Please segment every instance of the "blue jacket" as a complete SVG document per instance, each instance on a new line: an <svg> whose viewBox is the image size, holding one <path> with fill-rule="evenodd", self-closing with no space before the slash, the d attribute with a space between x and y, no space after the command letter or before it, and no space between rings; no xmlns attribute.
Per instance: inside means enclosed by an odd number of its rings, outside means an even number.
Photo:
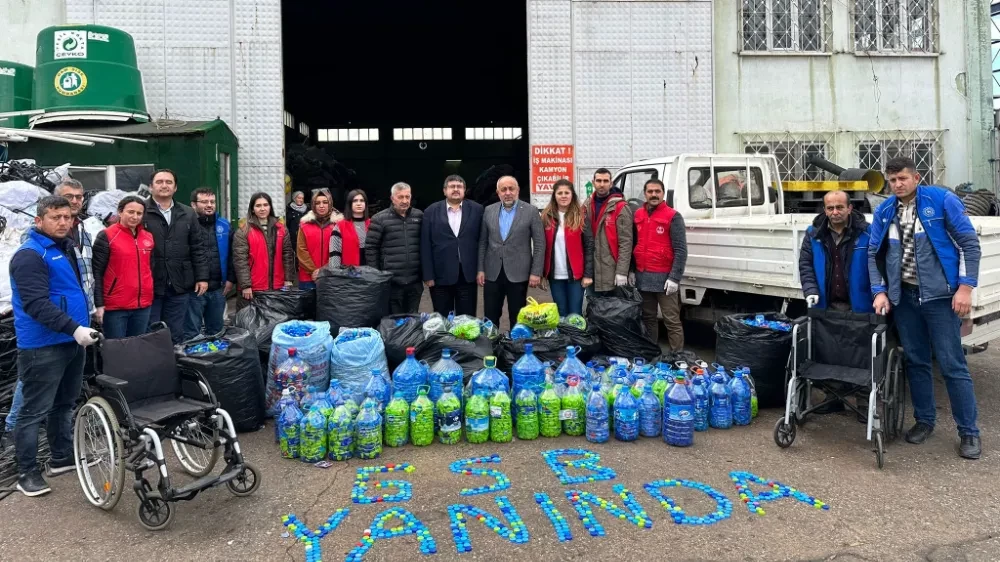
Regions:
<svg viewBox="0 0 1000 562"><path fill-rule="evenodd" d="M215 232L220 261L221 272L223 281L227 280L230 269L229 261L231 250L231 241L232 235L229 221L223 217L219 216L216 220Z"/></svg>
<svg viewBox="0 0 1000 562"><path fill-rule="evenodd" d="M38 230L32 229L27 239L15 253L10 264L10 277L15 328L18 349L32 349L73 342L73 332L80 326L89 327L88 301L82 286L75 255L70 240L55 241Z"/></svg>
<svg viewBox="0 0 1000 562"><path fill-rule="evenodd" d="M946 189L933 186L918 186L916 193L916 212L919 223L914 231L915 254L921 302L952 297L960 284L976 288L981 254L977 233L966 213L964 205L955 194ZM874 211L868 253L872 295L886 292L892 304L899 304L901 295L901 262L902 258L901 235L902 231L897 218L897 196L891 196Z"/></svg>
<svg viewBox="0 0 1000 562"><path fill-rule="evenodd" d="M422 277L424 281L434 281L436 285L449 286L459 283L459 263L464 276L464 282L469 283L475 282L478 266L479 237L484 209L481 205L473 201L467 199L462 202L462 217L458 237L455 236L448 221L447 204L445 200L436 202L428 206L424 212L421 228L421 255Z"/></svg>
<svg viewBox="0 0 1000 562"><path fill-rule="evenodd" d="M870 287L868 267L869 226L862 214L854 210L852 214L849 229L845 234L846 240L841 243L841 257L844 261L849 300L853 311L861 313L870 313L874 311ZM830 258L827 244L828 236L828 219L822 212L807 230L800 251L799 261L800 279L804 295L819 295L817 307L825 309L829 306L829 294L832 284L833 262Z"/></svg>

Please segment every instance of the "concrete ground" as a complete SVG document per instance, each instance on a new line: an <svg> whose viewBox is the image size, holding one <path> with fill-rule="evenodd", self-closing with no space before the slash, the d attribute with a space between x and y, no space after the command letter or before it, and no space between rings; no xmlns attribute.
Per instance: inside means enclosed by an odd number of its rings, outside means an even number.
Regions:
<svg viewBox="0 0 1000 562"><path fill-rule="evenodd" d="M933 436L921 447L900 442L890 445L885 470L878 470L863 428L852 415L838 414L817 418L801 429L791 449L778 449L771 436L778 410L764 410L751 426L697 434L693 448L671 448L658 439L590 445L580 436L509 443L386 449L379 461L350 461L325 469L279 457L271 428L240 436L246 456L264 476L260 490L250 498L236 498L223 488L210 490L191 501L179 503L170 529L155 533L143 531L136 518L137 500L126 485L125 496L113 512L104 513L85 502L74 474L51 479L53 494L33 499L16 494L0 502L0 560L68 560L81 558L115 560L305 560L304 547L284 534L281 517L292 512L315 529L339 508L350 508L350 516L321 543L325 560L342 559L382 510L397 506L407 509L428 526L437 544L436 559L557 560L622 558L656 560L996 560L1000 539L993 539L1000 527L995 475L1000 467L1000 455L992 429L1000 426L1000 412L993 406L1000 398L1000 352L990 351L969 357L976 386L985 451L980 461L964 461L956 455L957 440L943 384L938 382L939 423ZM735 503L732 516L711 526L677 526L642 487L645 482L682 477L707 483ZM506 495L523 519L531 538L525 545L513 545L473 519L467 523L473 552L458 556L449 527L448 505L460 503L476 506L499 516L495 495ZM565 496L566 489L580 489L623 505L611 490L617 482L632 492L653 522L652 529L642 529L593 508L608 536L594 538L587 533ZM402 503L361 505L351 503L352 478L359 467L406 461L417 468L413 473L393 476L412 482L412 499ZM789 498L763 505L767 515L751 515L741 503L728 475L732 471L746 471L787 484L829 503L830 511L819 511ZM618 472L615 480L563 487L540 453L559 448L586 448L601 455L601 464ZM509 476L512 486L501 493L464 497L457 494L462 488L488 485L492 479L452 474L447 468L454 460L499 453L503 463L493 467ZM376 560L414 560L420 556L415 536L376 541L367 557ZM561 543L532 496L537 492L547 493L568 521L574 539ZM692 515L707 514L714 505L700 492L681 489L671 495ZM697 344L693 347L708 357L712 350Z"/></svg>

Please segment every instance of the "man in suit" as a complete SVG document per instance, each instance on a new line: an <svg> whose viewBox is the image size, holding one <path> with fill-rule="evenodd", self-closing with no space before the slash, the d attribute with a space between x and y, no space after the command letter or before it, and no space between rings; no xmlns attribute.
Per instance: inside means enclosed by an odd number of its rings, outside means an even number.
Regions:
<svg viewBox="0 0 1000 562"><path fill-rule="evenodd" d="M446 317L452 310L457 315L469 315L476 316L478 292L476 284L475 272L478 264L479 238L484 207L474 201L465 201L466 183L460 175L450 175L445 179L443 191L446 199L432 204L425 209L421 232L421 254L423 281L429 289L434 311Z"/></svg>
<svg viewBox="0 0 1000 562"><path fill-rule="evenodd" d="M497 189L500 201L485 209L480 230L477 283L484 288L484 302L485 316L498 326L505 300L507 301L508 315L511 326L515 325L518 312L525 306L528 286L536 287L540 284L544 263L545 239L543 226L537 208L518 199L519 187L515 177L505 176L498 180Z"/></svg>

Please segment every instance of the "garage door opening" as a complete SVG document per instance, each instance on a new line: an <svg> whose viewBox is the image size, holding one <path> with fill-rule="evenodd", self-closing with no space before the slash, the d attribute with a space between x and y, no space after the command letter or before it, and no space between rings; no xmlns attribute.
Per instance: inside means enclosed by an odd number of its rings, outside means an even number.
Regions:
<svg viewBox="0 0 1000 562"><path fill-rule="evenodd" d="M387 206L390 186L399 180L411 184L418 209L442 198L443 179L454 172L465 177L470 197L485 203L495 199L495 181L503 172L513 172L522 187L521 197L528 199L528 108L526 2L444 0L428 3L377 0L318 4L286 0L282 6L284 106L298 124L285 130L288 165L294 189L307 189L331 183L340 209L347 191L355 187L365 188L371 202ZM300 123L308 124L308 140L296 132Z"/></svg>

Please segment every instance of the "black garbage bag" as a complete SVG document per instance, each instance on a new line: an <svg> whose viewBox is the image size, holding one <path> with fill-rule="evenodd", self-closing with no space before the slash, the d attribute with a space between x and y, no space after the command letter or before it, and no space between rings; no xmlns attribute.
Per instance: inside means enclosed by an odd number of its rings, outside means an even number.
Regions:
<svg viewBox="0 0 1000 562"><path fill-rule="evenodd" d="M785 332L762 327L751 326L743 323L744 319L754 318L757 314L735 314L724 317L717 321L714 327L716 334L716 362L730 370L740 367L750 367L760 407L776 407L784 404L785 394L785 376L788 358L791 350L792 336L791 332ZM766 313L765 318L769 321L791 322L785 315L774 313Z"/></svg>
<svg viewBox="0 0 1000 562"><path fill-rule="evenodd" d="M175 347L174 352L177 357L191 357L210 363L212 367L203 367L200 371L205 376L221 405L231 415L236 431L241 432L255 431L263 426L265 418L265 396L257 343L252 334L247 330L236 327L226 327L220 334L209 336L201 336ZM200 344L215 341L222 340L229 344L227 349L215 351L194 349Z"/></svg>
<svg viewBox="0 0 1000 562"><path fill-rule="evenodd" d="M443 349L447 348L451 350L452 358L464 369L464 382L467 382L473 373L483 368L483 361L485 357L494 355L493 343L484 335L472 341L467 340L456 337L446 332L437 332L431 336L426 337L423 343L419 345L416 351L416 358L432 365L439 360Z"/></svg>
<svg viewBox="0 0 1000 562"><path fill-rule="evenodd" d="M392 274L367 266L359 267L342 267L337 269L323 268L317 280L317 298L316 319L320 321L329 321L331 326L331 334L338 334L341 328L377 328L382 318L390 314L389 298Z"/></svg>
<svg viewBox="0 0 1000 562"><path fill-rule="evenodd" d="M659 346L648 337L642 319L642 298L638 290L632 287L617 287L607 295L594 294L589 296L586 317L588 324L596 329L603 347L609 355L628 358L641 357L648 363L656 361L661 354Z"/></svg>
<svg viewBox="0 0 1000 562"><path fill-rule="evenodd" d="M390 370L393 370L406 359L406 348L411 347L417 347L424 342L424 334L419 314L398 314L384 317L379 324L378 329L384 343L387 362Z"/></svg>
<svg viewBox="0 0 1000 562"><path fill-rule="evenodd" d="M679 362L684 362L691 366L697 363L701 359L695 352L688 350L680 350L682 351L668 352L664 353L660 360L670 365Z"/></svg>
<svg viewBox="0 0 1000 562"><path fill-rule="evenodd" d="M588 361L595 355L602 351L602 344L597 329L588 323L587 329L583 330L571 325L564 323L560 323L558 327L559 332L569 338L569 345L578 346L580 349L577 354L578 359L584 362Z"/></svg>
<svg viewBox="0 0 1000 562"><path fill-rule="evenodd" d="M302 291L295 289L284 291L255 291L252 299L249 305L236 313L233 325L246 330L253 336L261 353L266 354L270 352L271 342L271 335L275 326L281 323L293 320L312 320L315 312L316 292L312 290Z"/></svg>
<svg viewBox="0 0 1000 562"><path fill-rule="evenodd" d="M496 346L496 353L498 368L511 375L513 364L525 354L525 345L531 344L533 348L532 352L542 363L551 362L556 368L566 354L566 347L574 345L568 335L564 333L561 326L555 336L527 338L515 340L510 338L508 333L500 337Z"/></svg>

